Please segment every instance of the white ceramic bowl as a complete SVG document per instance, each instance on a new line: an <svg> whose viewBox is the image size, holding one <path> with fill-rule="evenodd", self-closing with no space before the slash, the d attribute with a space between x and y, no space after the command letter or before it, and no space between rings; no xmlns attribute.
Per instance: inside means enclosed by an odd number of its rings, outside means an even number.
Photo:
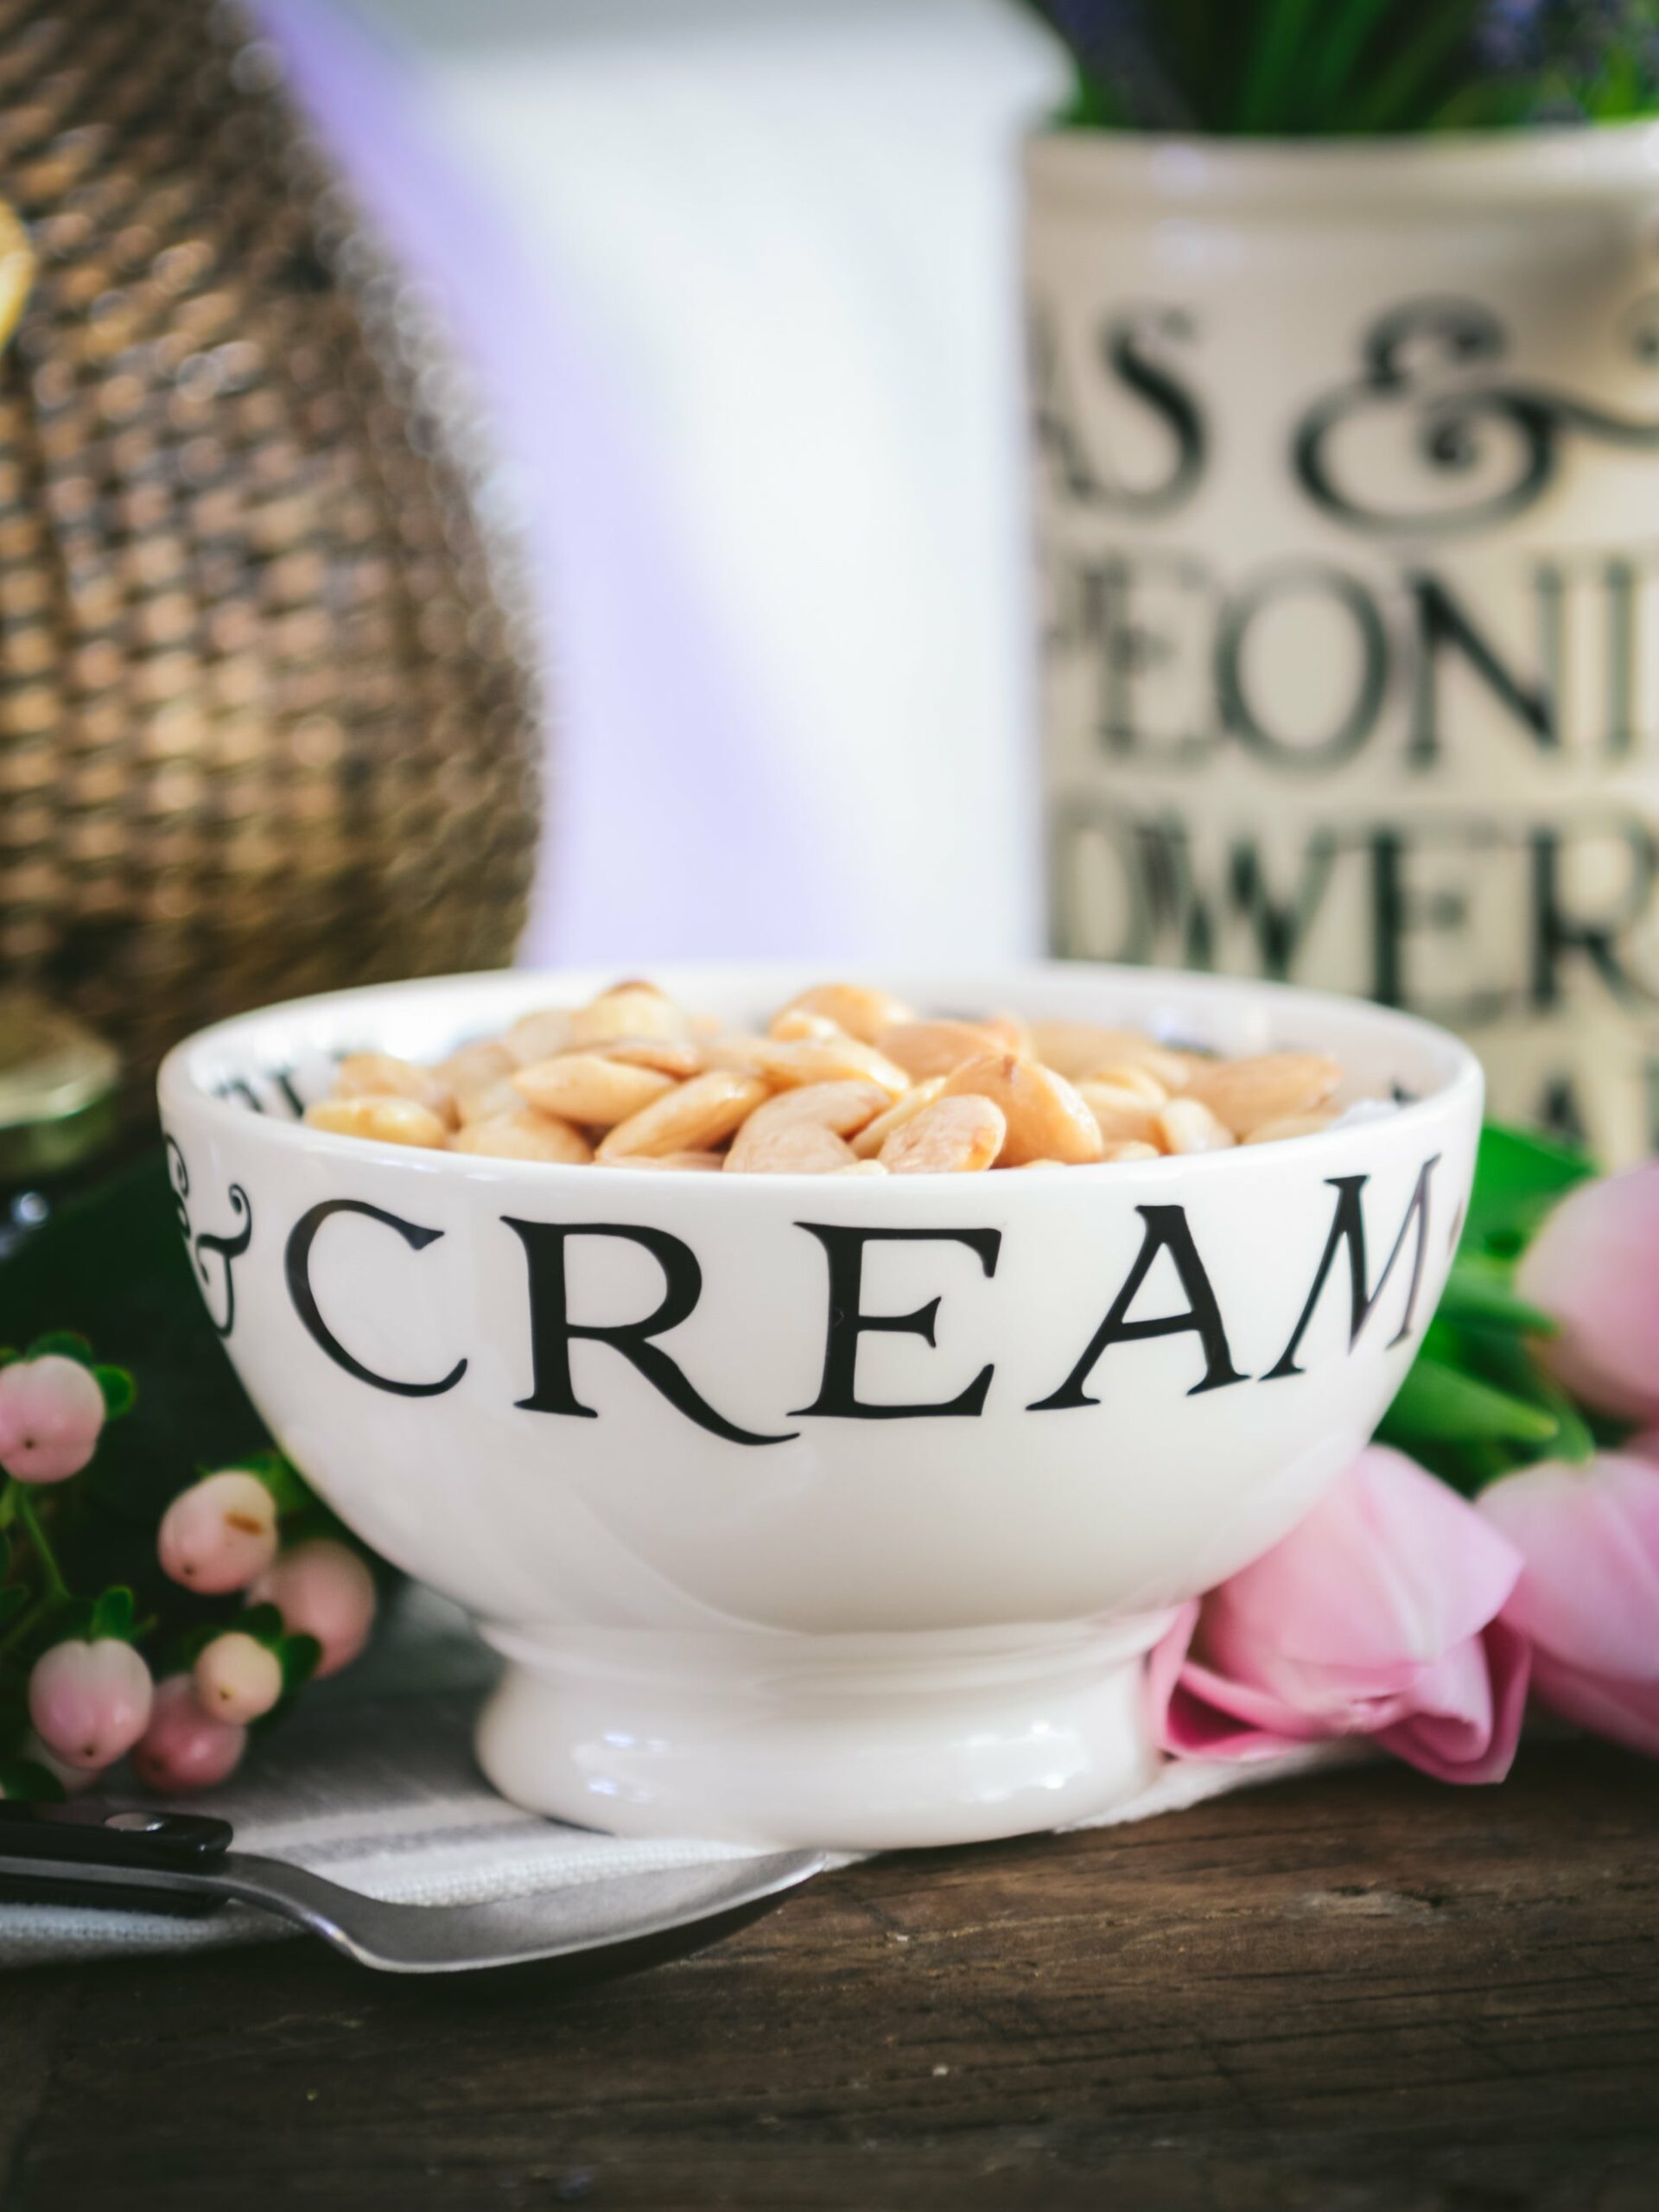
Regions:
<svg viewBox="0 0 1659 2212"><path fill-rule="evenodd" d="M538 1005L584 1001L609 977L510 974L377 988L284 1006L218 1026L176 1049L159 1088L188 1236L226 1349L276 1438L342 1516L386 1557L463 1603L509 1663L478 1733L482 1765L508 1797L569 1821L620 1831L878 1848L1005 1835L1103 1812L1149 1771L1138 1663L1174 1608L1271 1545L1363 1443L1400 1381L1440 1290L1467 1197L1483 1095L1478 1063L1448 1035L1389 1011L1256 984L1063 964L975 976L881 976L917 1005L1138 1023L1234 1052L1305 1045L1337 1054L1357 1090L1411 1101L1305 1139L1138 1165L902 1179L728 1176L544 1166L387 1147L308 1130L294 1118L340 1051L373 1047L429 1059ZM682 1002L747 1025L818 975L753 968L662 973Z"/></svg>

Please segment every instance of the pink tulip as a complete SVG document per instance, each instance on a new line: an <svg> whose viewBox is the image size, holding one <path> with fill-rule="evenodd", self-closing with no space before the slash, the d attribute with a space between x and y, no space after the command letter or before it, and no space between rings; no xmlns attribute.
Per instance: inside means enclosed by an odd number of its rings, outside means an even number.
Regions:
<svg viewBox="0 0 1659 2212"><path fill-rule="evenodd" d="M1575 1188L1551 1212L1520 1262L1516 1283L1521 1295L1559 1322L1560 1332L1539 1347L1552 1372L1567 1390L1602 1411L1647 1422L1659 1418L1659 1160Z"/></svg>
<svg viewBox="0 0 1659 2212"><path fill-rule="evenodd" d="M232 1630L214 1637L198 1656L194 1673L194 1689L202 1708L220 1720L245 1725L268 1713L280 1700L283 1688L283 1668L275 1652L246 1633Z"/></svg>
<svg viewBox="0 0 1659 2212"><path fill-rule="evenodd" d="M357 1656L368 1639L377 1607L373 1579L360 1555L340 1542L319 1537L299 1545L263 1574L249 1592L250 1602L275 1604L289 1631L315 1637L322 1649L316 1671L318 1679L335 1673Z"/></svg>
<svg viewBox="0 0 1659 2212"><path fill-rule="evenodd" d="M0 1466L16 1479L26 1484L53 1484L78 1473L92 1459L105 1416L105 1399L97 1378L77 1360L51 1353L33 1360L13 1362L0 1369Z"/></svg>
<svg viewBox="0 0 1659 2212"><path fill-rule="evenodd" d="M1543 1704L1586 1728L1659 1757L1659 1468L1627 1452L1600 1454L1586 1466L1543 1462L1504 1478L1479 1493L1478 1510L1523 1556L1523 1569L1503 1617L1533 1644L1533 1686Z"/></svg>
<svg viewBox="0 0 1659 2212"><path fill-rule="evenodd" d="M1363 1734L1440 1779L1469 1783L1500 1780L1510 1766L1519 1733L1529 1675L1525 1640L1497 1617L1521 1573L1521 1554L1451 1491L1395 1451L1369 1447L1300 1525L1273 1550L1185 1611L1152 1656L1147 1673L1154 1727L1165 1749L1181 1755L1248 1760L1318 1739Z"/></svg>
<svg viewBox="0 0 1659 2212"><path fill-rule="evenodd" d="M29 1710L35 1732L55 1757L72 1767L96 1772L118 1759L143 1735L150 1717L154 1692L149 1669L131 1645L113 1637L90 1643L72 1639L52 1647L35 1662L29 1683Z"/></svg>
<svg viewBox="0 0 1659 2212"><path fill-rule="evenodd" d="M277 1522L275 1503L269 1490L251 1473L235 1469L210 1476L178 1495L166 1510L158 1534L160 1563L171 1579L201 1594L221 1594L244 1589L270 1566L277 1550Z"/></svg>
<svg viewBox="0 0 1659 2212"><path fill-rule="evenodd" d="M202 1710L191 1675L181 1674L167 1678L156 1688L151 1720L132 1757L133 1770L145 1788L162 1796L178 1796L216 1785L232 1774L245 1751L248 1733L243 1726L226 1722Z"/></svg>

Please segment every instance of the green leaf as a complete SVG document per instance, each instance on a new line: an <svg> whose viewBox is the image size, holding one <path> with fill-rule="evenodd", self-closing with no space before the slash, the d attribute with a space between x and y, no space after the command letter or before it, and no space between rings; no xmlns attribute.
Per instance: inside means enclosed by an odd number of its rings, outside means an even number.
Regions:
<svg viewBox="0 0 1659 2212"><path fill-rule="evenodd" d="M1561 1427L1557 1415L1445 1363L1427 1352L1418 1357L1384 1419L1385 1441L1420 1436L1452 1443L1500 1442L1539 1445L1553 1442Z"/></svg>
<svg viewBox="0 0 1659 2212"><path fill-rule="evenodd" d="M0 1798L16 1802L57 1803L64 1801L66 1794L63 1785L45 1767L28 1759L13 1759L0 1762Z"/></svg>
<svg viewBox="0 0 1659 2212"><path fill-rule="evenodd" d="M30 1593L25 1585L7 1583L0 1586L0 1629L8 1624L21 1612L29 1602Z"/></svg>
<svg viewBox="0 0 1659 2212"><path fill-rule="evenodd" d="M1460 1256L1453 1264L1437 1313L1447 1321L1501 1328L1542 1337L1555 1334L1559 1325L1554 1318L1517 1297L1507 1282L1507 1271L1478 1256Z"/></svg>
<svg viewBox="0 0 1659 2212"><path fill-rule="evenodd" d="M1574 1186L1594 1177L1595 1166L1583 1154L1555 1141L1496 1123L1488 1123L1482 1133L1471 1201L1462 1237L1462 1251L1512 1257L1522 1248L1551 1206Z"/></svg>
<svg viewBox="0 0 1659 2212"><path fill-rule="evenodd" d="M54 1331L38 1337L29 1344L25 1358L32 1360L48 1356L66 1357L90 1368L92 1363L91 1344L84 1336L71 1331Z"/></svg>
<svg viewBox="0 0 1659 2212"><path fill-rule="evenodd" d="M88 1640L111 1640L131 1641L135 1615L135 1602L132 1589L124 1586L111 1586L100 1594L92 1607Z"/></svg>
<svg viewBox="0 0 1659 2212"><path fill-rule="evenodd" d="M310 1679L321 1656L321 1647L319 1640L308 1633L283 1634L275 1647L283 1674L284 1696L290 1696Z"/></svg>
<svg viewBox="0 0 1659 2212"><path fill-rule="evenodd" d="M284 1633L284 1624L282 1614L275 1605L265 1603L247 1607L234 1624L237 1630L251 1637L258 1642L274 1648Z"/></svg>
<svg viewBox="0 0 1659 2212"><path fill-rule="evenodd" d="M133 1376L124 1368L96 1363L91 1370L104 1395L106 1419L116 1419L129 1412L136 1402L137 1386Z"/></svg>

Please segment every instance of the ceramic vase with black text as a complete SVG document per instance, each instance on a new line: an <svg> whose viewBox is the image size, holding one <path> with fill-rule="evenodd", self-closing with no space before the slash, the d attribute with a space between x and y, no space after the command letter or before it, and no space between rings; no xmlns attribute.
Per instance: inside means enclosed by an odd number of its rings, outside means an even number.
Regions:
<svg viewBox="0 0 1659 2212"><path fill-rule="evenodd" d="M1484 1057L1495 1111L1584 1138L1609 1161L1659 1147L1659 126L1421 139L1241 143L1056 131L1027 149L1027 234L1053 938L1064 954L1276 977L1391 1001L1459 1029Z"/></svg>

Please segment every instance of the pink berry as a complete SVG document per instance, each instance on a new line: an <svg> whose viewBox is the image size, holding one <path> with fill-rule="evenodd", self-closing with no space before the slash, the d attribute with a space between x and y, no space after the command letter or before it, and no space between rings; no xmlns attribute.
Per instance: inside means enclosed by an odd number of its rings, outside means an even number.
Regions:
<svg viewBox="0 0 1659 2212"><path fill-rule="evenodd" d="M222 1594L245 1588L271 1565L277 1549L276 1511L270 1492L251 1472L232 1470L212 1475L175 1497L163 1517L157 1539L161 1564L169 1578L202 1594Z"/></svg>
<svg viewBox="0 0 1659 2212"><path fill-rule="evenodd" d="M94 1787L99 1778L95 1771L74 1767L63 1761L43 1743L36 1732L32 1729L26 1733L20 1752L21 1757L46 1769L59 1783L68 1797L75 1796Z"/></svg>
<svg viewBox="0 0 1659 2212"><path fill-rule="evenodd" d="M143 1733L150 1718L154 1692L150 1675L142 1657L130 1644L112 1637L92 1643L73 1640L52 1647L35 1663L29 1683L29 1706L31 1720L41 1740L56 1757L74 1768L95 1771L108 1766L130 1749Z"/></svg>
<svg viewBox="0 0 1659 2212"><path fill-rule="evenodd" d="M103 1394L96 1377L77 1360L53 1353L36 1359L12 1363L0 1369L0 1466L22 1483L55 1484L79 1471L92 1458L106 1414Z"/></svg>
<svg viewBox="0 0 1659 2212"><path fill-rule="evenodd" d="M366 1565L356 1552L332 1539L316 1538L303 1543L282 1557L251 1587L250 1602L275 1604L289 1631L315 1637L322 1649L316 1671L318 1679L337 1672L359 1655L367 1640L376 1611L376 1587Z"/></svg>
<svg viewBox="0 0 1659 2212"><path fill-rule="evenodd" d="M145 1788L162 1796L177 1796L211 1787L228 1778L240 1762L246 1746L247 1732L243 1726L220 1719L201 1708L191 1675L181 1674L167 1678L156 1688L150 1723L132 1756L133 1770Z"/></svg>
<svg viewBox="0 0 1659 2212"><path fill-rule="evenodd" d="M232 1630L218 1636L203 1649L196 1662L194 1677L195 1693L203 1709L218 1719L240 1725L257 1719L271 1710L279 1700L283 1687L282 1666L275 1652L245 1632Z"/></svg>

